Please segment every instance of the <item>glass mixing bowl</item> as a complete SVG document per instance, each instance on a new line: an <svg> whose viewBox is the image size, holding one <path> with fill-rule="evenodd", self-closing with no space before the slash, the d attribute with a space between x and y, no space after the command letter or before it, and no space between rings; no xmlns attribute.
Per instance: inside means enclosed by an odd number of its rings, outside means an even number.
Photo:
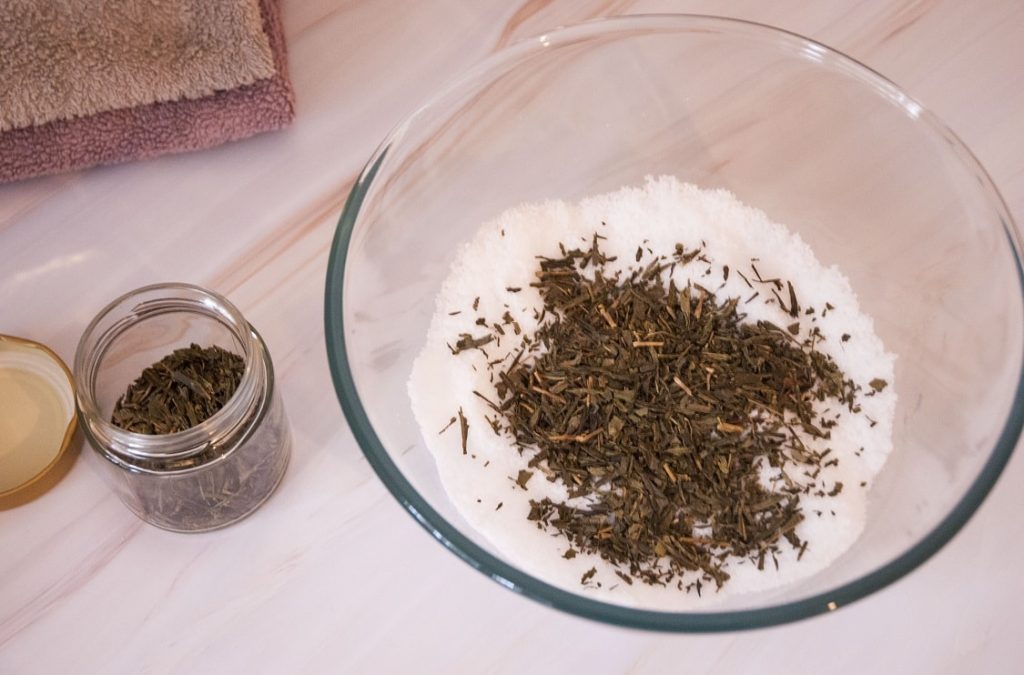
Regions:
<svg viewBox="0 0 1024 675"><path fill-rule="evenodd" d="M927 560L961 528L991 489L1017 442L1024 416L1021 373L1024 336L1020 240L998 191L977 161L949 129L892 83L863 65L814 41L766 26L719 18L674 15L615 18L564 28L517 44L480 63L401 123L381 144L350 193L331 252L326 291L326 338L333 379L343 410L368 460L393 495L439 542L468 564L510 589L574 614L614 624L667 631L715 631L767 626L834 610L889 584ZM850 550L823 572L772 592L735 597L699 613L647 611L606 603L551 586L512 565L463 519L447 497L410 408L406 387L413 359L422 348L437 292L458 247L486 220L515 205L552 198L571 200L642 182L646 175L670 174L703 187L723 188L800 234L824 264L836 264L847 275L887 348L897 354L895 450L870 491L866 529Z"/></svg>

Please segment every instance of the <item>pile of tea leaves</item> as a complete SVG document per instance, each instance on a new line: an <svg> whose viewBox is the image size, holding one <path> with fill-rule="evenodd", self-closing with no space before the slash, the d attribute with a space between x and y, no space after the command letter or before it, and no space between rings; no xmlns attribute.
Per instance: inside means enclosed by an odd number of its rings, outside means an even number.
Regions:
<svg viewBox="0 0 1024 675"><path fill-rule="evenodd" d="M637 264L626 272L610 273L597 234L588 249L562 247L558 258L540 258L534 284L544 302L536 332L525 335L507 313L501 324L477 320L488 332L462 335L451 352L486 350L491 341L514 337L522 343L508 358L489 361L499 400L488 402L497 414L490 424L496 433L509 435L530 463L514 480L524 490L536 472L567 487L569 500L531 499L529 519L568 540L567 559L580 552L596 554L613 565L624 583L675 584L700 590L700 578L721 587L729 578L727 559L741 557L763 569L784 545L802 552L809 546L795 532L803 519L802 494L836 495L844 486L816 480L823 467L836 462L823 447L837 418L816 413L824 400L857 414L857 386L814 344L824 338L814 328L798 341L800 321L815 311L801 309L793 285L761 277L754 265L744 280L752 289L761 288L793 321L785 328L766 321L745 321L740 298L723 298L693 281L677 288L671 273L679 266L709 262L700 249L677 247L673 256L656 256L644 266L638 249Z"/></svg>
<svg viewBox="0 0 1024 675"><path fill-rule="evenodd" d="M223 407L235 392L242 378L245 366L243 357L217 346L202 347L193 343L188 348L179 348L145 369L118 400L113 411L111 421L115 426L136 433L154 435L175 433L187 430L208 419Z"/></svg>

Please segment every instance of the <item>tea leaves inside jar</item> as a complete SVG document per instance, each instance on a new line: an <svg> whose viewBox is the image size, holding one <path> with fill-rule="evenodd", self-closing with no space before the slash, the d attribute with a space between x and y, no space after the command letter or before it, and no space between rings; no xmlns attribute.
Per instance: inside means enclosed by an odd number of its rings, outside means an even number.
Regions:
<svg viewBox="0 0 1024 675"><path fill-rule="evenodd" d="M245 369L244 360L239 356L218 346L202 347L193 343L189 347L178 349L145 369L118 400L111 415L111 422L117 427L136 433L152 435L169 434L184 431L205 421L222 408L236 391Z"/></svg>

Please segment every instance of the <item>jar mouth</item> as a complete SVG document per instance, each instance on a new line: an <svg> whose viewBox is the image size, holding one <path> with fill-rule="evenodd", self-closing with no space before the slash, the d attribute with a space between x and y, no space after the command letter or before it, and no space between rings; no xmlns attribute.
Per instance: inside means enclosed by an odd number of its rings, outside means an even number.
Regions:
<svg viewBox="0 0 1024 675"><path fill-rule="evenodd" d="M84 331L77 348L74 363L76 400L83 426L108 449L127 458L160 460L181 459L203 452L234 432L245 423L247 411L255 401L261 377L259 338L238 309L223 296L195 285L183 283L164 283L146 286L126 293L112 301L100 311ZM142 434L117 427L101 413L96 394L96 378L99 367L111 346L127 329L149 319L171 313L191 313L201 315L218 322L228 330L242 351L244 370L236 390L224 405L207 419L183 431L165 434Z"/></svg>

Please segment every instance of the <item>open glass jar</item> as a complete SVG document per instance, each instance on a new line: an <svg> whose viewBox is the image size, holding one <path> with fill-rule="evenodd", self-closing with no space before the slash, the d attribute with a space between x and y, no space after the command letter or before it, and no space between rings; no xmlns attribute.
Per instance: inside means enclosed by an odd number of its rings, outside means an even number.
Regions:
<svg viewBox="0 0 1024 675"><path fill-rule="evenodd" d="M82 336L75 357L76 396L81 428L95 451L102 459L103 472L123 502L142 519L165 530L198 532L222 527L249 515L269 497L282 479L290 456L291 437L283 405L276 389L272 361L262 338L229 301L213 292L188 284L160 284L137 289L113 301L98 314ZM142 371L175 350L190 345L217 346L241 356L245 368L234 394L211 417L184 431L159 435L138 434L114 426L110 421L116 402Z"/></svg>

